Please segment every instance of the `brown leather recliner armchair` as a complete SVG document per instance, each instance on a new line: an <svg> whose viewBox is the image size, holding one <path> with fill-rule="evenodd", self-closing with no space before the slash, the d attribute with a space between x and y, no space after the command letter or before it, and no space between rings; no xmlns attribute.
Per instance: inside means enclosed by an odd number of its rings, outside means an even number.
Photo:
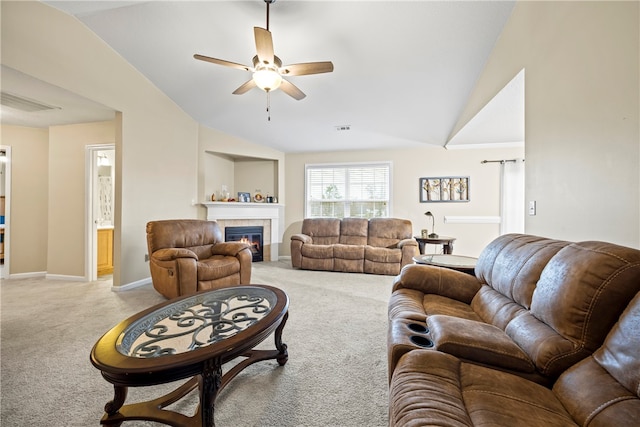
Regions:
<svg viewBox="0 0 640 427"><path fill-rule="evenodd" d="M155 289L169 299L203 290L251 283L252 254L248 244L239 242L224 242L220 226L214 221L183 219L181 220L164 220L147 222L146 228L151 277Z"/></svg>

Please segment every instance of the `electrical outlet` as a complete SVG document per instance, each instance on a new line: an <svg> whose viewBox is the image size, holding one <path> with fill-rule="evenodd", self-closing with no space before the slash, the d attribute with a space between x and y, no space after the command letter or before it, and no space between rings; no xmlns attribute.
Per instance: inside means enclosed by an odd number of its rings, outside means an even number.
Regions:
<svg viewBox="0 0 640 427"><path fill-rule="evenodd" d="M145 262L148 262L149 260L149 254L145 254Z"/></svg>
<svg viewBox="0 0 640 427"><path fill-rule="evenodd" d="M529 201L529 215L531 216L535 216L536 214L536 201Z"/></svg>

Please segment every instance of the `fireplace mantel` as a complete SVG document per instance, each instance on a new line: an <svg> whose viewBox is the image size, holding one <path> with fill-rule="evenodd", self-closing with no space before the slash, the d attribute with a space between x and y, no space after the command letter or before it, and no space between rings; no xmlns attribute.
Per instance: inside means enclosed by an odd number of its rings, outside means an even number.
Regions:
<svg viewBox="0 0 640 427"><path fill-rule="evenodd" d="M278 249L281 242L280 229L283 218L282 214L284 205L276 203L235 202L205 202L201 204L207 208L207 220L223 221L228 220L269 220L271 223L271 232L269 240L271 248L270 261L278 261Z"/></svg>

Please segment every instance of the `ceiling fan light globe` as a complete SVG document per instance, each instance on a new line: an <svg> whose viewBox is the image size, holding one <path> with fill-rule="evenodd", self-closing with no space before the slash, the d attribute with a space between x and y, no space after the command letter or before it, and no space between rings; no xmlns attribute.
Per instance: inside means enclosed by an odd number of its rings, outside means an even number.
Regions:
<svg viewBox="0 0 640 427"><path fill-rule="evenodd" d="M282 76L277 72L273 70L269 69L260 69L255 71L253 75L253 79L258 87L263 90L267 92L275 90L279 87L282 82Z"/></svg>

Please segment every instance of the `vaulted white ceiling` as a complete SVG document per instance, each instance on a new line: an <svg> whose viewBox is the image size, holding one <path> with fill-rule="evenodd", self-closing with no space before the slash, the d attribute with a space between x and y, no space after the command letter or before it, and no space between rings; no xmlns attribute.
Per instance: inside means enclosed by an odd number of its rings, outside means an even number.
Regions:
<svg viewBox="0 0 640 427"><path fill-rule="evenodd" d="M276 53L285 64L331 60L336 68L332 73L287 78L308 96L299 102L280 91L271 93L271 121L267 121L267 95L256 88L243 95L232 95L233 90L252 77L249 72L195 60L192 55L197 53L248 65L255 54L253 27L266 25L266 7L263 0L246 1L45 1L50 5L74 15L200 123L250 141L287 152L400 148L447 144L455 125L514 6L514 1L308 1L280 0L270 6L270 25ZM496 98L500 107L485 108L481 124L475 131L463 128L449 144L461 145L522 140L524 122L507 130L500 123L515 121L510 115L521 116L524 91L511 88ZM349 131L335 130L348 125Z"/></svg>

